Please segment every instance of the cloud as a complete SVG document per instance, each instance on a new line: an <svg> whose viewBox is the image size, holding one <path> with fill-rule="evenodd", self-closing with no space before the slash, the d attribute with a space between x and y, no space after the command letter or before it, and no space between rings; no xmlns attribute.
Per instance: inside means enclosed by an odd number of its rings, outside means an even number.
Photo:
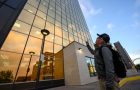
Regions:
<svg viewBox="0 0 140 90"><path fill-rule="evenodd" d="M107 26L108 31L109 30L113 30L114 26L112 23L108 23Z"/></svg>
<svg viewBox="0 0 140 90"><path fill-rule="evenodd" d="M97 8L97 9L92 5L90 0L84 1L86 0L79 0L79 3L83 12L84 15L87 16L95 16L102 13L102 8Z"/></svg>

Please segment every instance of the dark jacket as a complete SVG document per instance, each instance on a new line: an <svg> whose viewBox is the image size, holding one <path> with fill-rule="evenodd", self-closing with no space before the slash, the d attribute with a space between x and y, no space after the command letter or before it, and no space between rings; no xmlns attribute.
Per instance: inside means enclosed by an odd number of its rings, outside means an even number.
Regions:
<svg viewBox="0 0 140 90"><path fill-rule="evenodd" d="M99 49L101 48L96 48L94 51L88 44L87 46L88 48L91 53L94 54L95 60L95 66L98 76L99 79L104 79L106 82L106 86L110 87L114 86L114 78L115 74L114 69L113 58L112 53L108 47L107 46L107 45L100 46L103 47L101 49L102 53L102 57L99 53Z"/></svg>

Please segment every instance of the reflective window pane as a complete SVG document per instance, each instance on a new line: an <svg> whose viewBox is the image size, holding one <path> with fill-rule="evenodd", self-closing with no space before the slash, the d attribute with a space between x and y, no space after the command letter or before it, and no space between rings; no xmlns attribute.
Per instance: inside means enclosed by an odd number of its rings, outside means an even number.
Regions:
<svg viewBox="0 0 140 90"><path fill-rule="evenodd" d="M55 43L61 45L62 45L62 38L57 36L55 36Z"/></svg>
<svg viewBox="0 0 140 90"><path fill-rule="evenodd" d="M0 74L3 72L9 72L9 77L7 80L7 75L6 74L2 76L6 78L1 78L1 81L0 82L3 83L12 83L13 79L14 79L17 68L17 66L19 63L21 56L21 54L12 53L8 52L0 51Z"/></svg>
<svg viewBox="0 0 140 90"><path fill-rule="evenodd" d="M8 36L1 49L3 50L17 52L22 53L25 46L26 41L27 39L27 35L21 34L17 32L13 31L11 31Z"/></svg>
<svg viewBox="0 0 140 90"><path fill-rule="evenodd" d="M50 35L46 36L46 40L52 42L54 42L54 35L52 34L48 34Z"/></svg>
<svg viewBox="0 0 140 90"><path fill-rule="evenodd" d="M27 34L29 34L29 33L31 26L30 25L25 23L18 20L17 20L13 26L12 29L13 30Z"/></svg>
<svg viewBox="0 0 140 90"><path fill-rule="evenodd" d="M68 32L67 32L63 30L63 38L64 38L68 40Z"/></svg>
<svg viewBox="0 0 140 90"><path fill-rule="evenodd" d="M56 26L55 27L55 35L62 37L62 32L61 28L60 28Z"/></svg>
<svg viewBox="0 0 140 90"><path fill-rule="evenodd" d="M61 49L62 51L62 46L60 45L55 44L54 47L54 53L56 53L60 51Z"/></svg>
<svg viewBox="0 0 140 90"><path fill-rule="evenodd" d="M26 4L24 8L25 9L31 13L35 14L37 9L34 7L28 4Z"/></svg>
<svg viewBox="0 0 140 90"><path fill-rule="evenodd" d="M36 27L43 29L45 25L45 20L40 18L36 16L35 20L33 25Z"/></svg>
<svg viewBox="0 0 140 90"><path fill-rule="evenodd" d="M85 57L86 62L89 70L90 77L96 76L97 75L96 72L95 67L93 63L93 61L94 59L90 57Z"/></svg>
<svg viewBox="0 0 140 90"><path fill-rule="evenodd" d="M41 33L41 29L40 29L36 27L32 27L30 35L35 37L42 38L43 37Z"/></svg>
<svg viewBox="0 0 140 90"><path fill-rule="evenodd" d="M37 13L38 16L45 20L46 20L46 14L38 10Z"/></svg>
<svg viewBox="0 0 140 90"><path fill-rule="evenodd" d="M35 52L37 54L35 55L40 55L41 45L42 41L43 40L39 39L33 37L29 37L29 39L25 50L25 54L27 54L31 51Z"/></svg>
<svg viewBox="0 0 140 90"><path fill-rule="evenodd" d="M53 53L53 43L49 42L46 41L44 47L44 52Z"/></svg>
<svg viewBox="0 0 140 90"><path fill-rule="evenodd" d="M54 25L52 23L46 22L46 29L50 31L50 33L54 34Z"/></svg>
<svg viewBox="0 0 140 90"><path fill-rule="evenodd" d="M22 10L22 11L19 17L17 18L20 20L25 22L29 24L32 24L33 23L34 15L31 13L25 10Z"/></svg>
<svg viewBox="0 0 140 90"><path fill-rule="evenodd" d="M63 39L63 46L67 46L69 43L69 41L65 39Z"/></svg>

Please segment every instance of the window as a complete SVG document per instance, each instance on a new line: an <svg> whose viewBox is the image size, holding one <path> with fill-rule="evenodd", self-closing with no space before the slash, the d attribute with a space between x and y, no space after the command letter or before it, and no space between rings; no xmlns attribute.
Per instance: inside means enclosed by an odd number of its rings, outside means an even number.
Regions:
<svg viewBox="0 0 140 90"><path fill-rule="evenodd" d="M53 18L55 18L55 12L50 9L48 9L48 15L52 17Z"/></svg>
<svg viewBox="0 0 140 90"><path fill-rule="evenodd" d="M47 21L53 24L54 24L54 19L52 17L48 16L47 17Z"/></svg>
<svg viewBox="0 0 140 90"><path fill-rule="evenodd" d="M29 33L31 26L30 25L25 23L18 20L17 20L13 26L12 29L13 30L27 34L29 34Z"/></svg>
<svg viewBox="0 0 140 90"><path fill-rule="evenodd" d="M62 38L57 36L55 36L55 43L61 45L62 45Z"/></svg>
<svg viewBox="0 0 140 90"><path fill-rule="evenodd" d="M67 46L69 43L69 41L65 39L63 39L63 46Z"/></svg>
<svg viewBox="0 0 140 90"><path fill-rule="evenodd" d="M27 39L27 35L21 34L17 32L13 31L11 31L8 36L6 40L3 45L2 50L11 51L21 53L23 52L23 49L25 45Z"/></svg>
<svg viewBox="0 0 140 90"><path fill-rule="evenodd" d="M43 36L41 33L41 29L34 27L33 26L30 34L30 35L38 38L42 38Z"/></svg>
<svg viewBox="0 0 140 90"><path fill-rule="evenodd" d="M33 25L39 28L43 29L45 25L45 20L40 18L37 16L36 17Z"/></svg>
<svg viewBox="0 0 140 90"><path fill-rule="evenodd" d="M39 39L33 37L29 37L29 39L25 50L25 54L27 54L31 51L35 52L37 54L35 55L40 55L41 45L42 41L43 40Z"/></svg>
<svg viewBox="0 0 140 90"><path fill-rule="evenodd" d="M95 64L94 63L94 58L89 57L85 57L85 58L88 68L90 76L91 77L96 76Z"/></svg>
<svg viewBox="0 0 140 90"><path fill-rule="evenodd" d="M60 28L56 26L55 27L55 35L62 37L62 32L61 28Z"/></svg>
<svg viewBox="0 0 140 90"><path fill-rule="evenodd" d="M31 13L35 14L37 9L32 6L28 4L26 4L24 8L25 9Z"/></svg>
<svg viewBox="0 0 140 90"><path fill-rule="evenodd" d="M67 39L68 41L68 32L63 30L63 38Z"/></svg>
<svg viewBox="0 0 140 90"><path fill-rule="evenodd" d="M62 46L55 44L54 47L54 53L56 53L60 51L61 49L62 51Z"/></svg>
<svg viewBox="0 0 140 90"><path fill-rule="evenodd" d="M25 22L29 24L32 24L34 17L35 16L31 13L25 10L22 10L22 11L19 17L17 18L20 20Z"/></svg>
<svg viewBox="0 0 140 90"><path fill-rule="evenodd" d="M54 34L54 24L47 22L46 23L46 29L50 31L50 33Z"/></svg>
<svg viewBox="0 0 140 90"><path fill-rule="evenodd" d="M12 72L13 78L10 78L13 80L14 79L17 68L17 66L20 60L21 56L21 54L14 53L8 52L0 51L0 71L6 71L10 70ZM1 84L3 82L4 84L5 80L3 81L2 81L1 79ZM11 82L12 84L12 81ZM9 81L9 83L10 83L10 82Z"/></svg>
<svg viewBox="0 0 140 90"><path fill-rule="evenodd" d="M46 14L38 10L37 15L43 19L46 20Z"/></svg>

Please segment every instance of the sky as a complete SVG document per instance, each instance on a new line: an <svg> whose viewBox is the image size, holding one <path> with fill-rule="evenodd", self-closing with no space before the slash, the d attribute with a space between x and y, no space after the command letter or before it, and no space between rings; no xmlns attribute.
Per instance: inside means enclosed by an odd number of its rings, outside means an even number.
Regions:
<svg viewBox="0 0 140 90"><path fill-rule="evenodd" d="M113 43L119 41L123 47L124 47L130 56L132 60L133 60L140 57L140 0L79 0L80 5L86 21L90 32L93 40L95 42L97 35L95 34L100 33L98 34L106 33L110 35L111 41L109 42ZM140 59L133 62L136 64L140 63Z"/></svg>

